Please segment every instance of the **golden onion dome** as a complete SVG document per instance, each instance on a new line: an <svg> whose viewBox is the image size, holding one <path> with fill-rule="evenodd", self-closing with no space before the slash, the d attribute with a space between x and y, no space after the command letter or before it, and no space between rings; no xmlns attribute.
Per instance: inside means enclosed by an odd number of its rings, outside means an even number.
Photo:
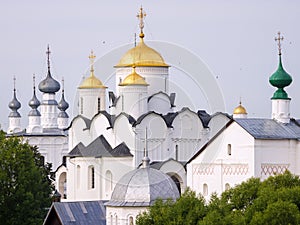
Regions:
<svg viewBox="0 0 300 225"><path fill-rule="evenodd" d="M134 66L141 67L145 66L146 67L170 67L164 61L163 57L157 51L152 48L151 48L144 43L143 36L140 35L141 39L137 46L127 51L123 56L115 67L130 67Z"/></svg>
<svg viewBox="0 0 300 225"><path fill-rule="evenodd" d="M103 85L103 84L94 74L94 60L96 57L93 52L92 50L90 55L90 57L89 55L91 69L90 70L90 76L85 79L81 84L79 87L79 89L90 89L103 88L107 88L107 87Z"/></svg>
<svg viewBox="0 0 300 225"><path fill-rule="evenodd" d="M247 111L246 110L242 105L240 101L239 107L238 105L234 110L233 114L247 114Z"/></svg>
<svg viewBox="0 0 300 225"><path fill-rule="evenodd" d="M133 65L133 72L126 77L119 85L120 86L138 85L143 86L148 86L148 85L143 77L137 73L136 74L135 68Z"/></svg>
<svg viewBox="0 0 300 225"><path fill-rule="evenodd" d="M104 86L102 82L96 77L95 77L93 73L91 73L91 75L84 80L79 87L79 89L89 89L102 88L106 88L108 87Z"/></svg>

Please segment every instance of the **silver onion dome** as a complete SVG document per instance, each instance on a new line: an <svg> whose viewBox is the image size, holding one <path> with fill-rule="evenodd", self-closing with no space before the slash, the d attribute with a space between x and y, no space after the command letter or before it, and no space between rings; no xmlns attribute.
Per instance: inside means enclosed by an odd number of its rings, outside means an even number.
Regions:
<svg viewBox="0 0 300 225"><path fill-rule="evenodd" d="M69 107L68 101L67 103L64 97L64 91L62 94L62 97L59 103L58 104L58 109L61 111L66 111Z"/></svg>
<svg viewBox="0 0 300 225"><path fill-rule="evenodd" d="M50 68L50 61L49 56L50 54L49 45L47 49L48 61L47 59L48 66L48 70L47 77L39 83L39 90L44 93L54 93L60 90L60 86L59 82L54 79L51 75Z"/></svg>
<svg viewBox="0 0 300 225"><path fill-rule="evenodd" d="M9 102L8 106L12 111L9 115L9 117L21 117L18 111L17 110L21 108L21 104L18 100L16 96L15 82L16 80L14 77L14 84L13 95L13 99Z"/></svg>
<svg viewBox="0 0 300 225"><path fill-rule="evenodd" d="M41 115L37 108L40 106L40 102L36 96L35 78L35 77L33 74L33 96L31 100L30 100L28 104L32 109L29 113L28 116L41 116Z"/></svg>

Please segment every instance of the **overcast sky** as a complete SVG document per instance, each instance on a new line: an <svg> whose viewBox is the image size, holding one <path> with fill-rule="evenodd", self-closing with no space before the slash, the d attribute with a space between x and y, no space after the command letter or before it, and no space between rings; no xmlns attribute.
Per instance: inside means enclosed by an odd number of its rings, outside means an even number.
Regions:
<svg viewBox="0 0 300 225"><path fill-rule="evenodd" d="M227 112L231 114L233 110L238 104L240 97L250 117L262 117L269 118L271 113L271 103L270 98L275 90L268 82L269 76L276 70L278 63L278 51L274 38L279 30L284 36L283 46L283 63L286 70L293 78L293 83L286 90L292 99L291 106L292 117L300 118L300 78L300 64L299 60L300 44L300 1L295 1L199 1L183 1L179 0L155 1L116 0L111 1L81 0L61 0L42 1L38 0L16 1L8 1L2 0L0 4L0 27L1 31L0 46L0 72L2 80L0 84L1 93L0 98L0 123L3 128L7 130L9 109L6 104L12 99L13 75L17 78L17 94L22 106L20 112L23 118L23 126L27 125L27 116L29 109L28 102L32 96L32 74L36 73L37 85L46 75L46 48L49 43L52 50L51 61L52 74L59 82L64 76L66 99L73 105L76 88L80 83L89 65L88 56L92 48L98 57L120 46L133 42L133 33L139 32L136 14L142 3L147 15L145 25L146 41L154 40L176 44L196 54L208 67L214 75L216 82L222 91ZM101 71L97 71L97 76L101 79ZM73 110L69 108L69 114L73 116ZM206 104L197 106L205 109ZM160 52L163 57L165 52Z"/></svg>

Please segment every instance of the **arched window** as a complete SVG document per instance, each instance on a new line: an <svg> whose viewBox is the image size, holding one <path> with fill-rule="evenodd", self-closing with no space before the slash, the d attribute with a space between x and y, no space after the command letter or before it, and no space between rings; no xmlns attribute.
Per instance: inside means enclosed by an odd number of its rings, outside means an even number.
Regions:
<svg viewBox="0 0 300 225"><path fill-rule="evenodd" d="M203 196L207 196L208 194L208 186L205 182L203 185Z"/></svg>
<svg viewBox="0 0 300 225"><path fill-rule="evenodd" d="M81 96L80 101L80 111L81 113L79 114L83 114L83 98Z"/></svg>
<svg viewBox="0 0 300 225"><path fill-rule="evenodd" d="M112 175L111 171L107 170L106 172L105 179L105 191L108 192L112 191L113 181Z"/></svg>
<svg viewBox="0 0 300 225"><path fill-rule="evenodd" d="M97 109L98 113L101 111L101 99L99 97L98 100L97 104L98 110Z"/></svg>
<svg viewBox="0 0 300 225"><path fill-rule="evenodd" d="M230 189L230 185L231 184L227 183L225 185L225 190L229 190Z"/></svg>
<svg viewBox="0 0 300 225"><path fill-rule="evenodd" d="M231 144L228 144L227 147L227 152L229 156L232 154L231 148Z"/></svg>
<svg viewBox="0 0 300 225"><path fill-rule="evenodd" d="M62 196L63 199L66 199L67 197L67 190L66 181L67 183L66 176L66 172L64 172L60 174L59 178L58 182L59 180L59 191Z"/></svg>
<svg viewBox="0 0 300 225"><path fill-rule="evenodd" d="M80 175L81 177L80 171L81 173L80 169L81 171L80 165L77 165L77 187L79 190L80 186Z"/></svg>
<svg viewBox="0 0 300 225"><path fill-rule="evenodd" d="M178 160L178 144L176 144L175 147L175 160Z"/></svg>
<svg viewBox="0 0 300 225"><path fill-rule="evenodd" d="M116 214L115 219L115 225L118 225L118 216Z"/></svg>
<svg viewBox="0 0 300 225"><path fill-rule="evenodd" d="M128 219L128 225L134 225L134 221L132 216L131 215Z"/></svg>
<svg viewBox="0 0 300 225"><path fill-rule="evenodd" d="M113 215L111 215L110 218L110 225L113 225Z"/></svg>
<svg viewBox="0 0 300 225"><path fill-rule="evenodd" d="M94 166L89 166L88 173L88 179L89 189L94 189L95 187L95 170Z"/></svg>
<svg viewBox="0 0 300 225"><path fill-rule="evenodd" d="M180 195L181 195L181 184L178 178L174 175L172 175L171 178L174 182L175 183Z"/></svg>

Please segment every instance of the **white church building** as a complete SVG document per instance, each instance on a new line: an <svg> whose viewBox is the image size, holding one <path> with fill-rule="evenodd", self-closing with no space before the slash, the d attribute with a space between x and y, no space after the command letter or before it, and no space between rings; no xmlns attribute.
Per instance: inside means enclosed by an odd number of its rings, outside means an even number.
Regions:
<svg viewBox="0 0 300 225"><path fill-rule="evenodd" d="M28 104L31 108L28 114L28 124L25 128L21 126L21 114L17 111L21 108L21 104L18 100L16 95L15 78L14 79L13 99L9 103L9 107L11 111L9 115L9 126L7 130L7 136L14 136L23 137L25 141L32 145L37 146L44 159L45 163L51 163L54 171L63 163L63 158L68 152L68 132L65 130L68 126L68 121L69 117L66 111L70 105L66 101L64 95L64 87L62 90L61 95L61 99L58 103L56 99L56 94L60 89L60 83L53 78L50 69L50 50L48 45L47 54L47 62L48 68L46 78L40 82L38 87L40 92L42 93L42 101L40 102L36 96L35 75L33 75L33 97L30 99Z"/></svg>
<svg viewBox="0 0 300 225"><path fill-rule="evenodd" d="M94 224L135 224L136 216L147 209L158 198L176 200L187 187L208 198L214 192L219 193L252 177L266 178L271 175L282 173L287 170L300 176L300 121L290 117L290 99L284 88L291 84L292 78L283 68L281 56L281 37L278 33L279 65L277 70L269 79L270 84L277 88L272 98L272 116L266 119L258 118L248 118L246 110L241 103L234 111L232 116L222 112L216 112L210 116L205 110L194 111L188 108L176 109L176 93L169 93L169 66L160 53L146 44L143 30L145 13L141 7L138 15L140 31L138 44L126 52L114 66L116 87L107 87L97 76L94 66L96 56L91 52L90 57L90 75L77 87L78 95L78 114L69 123L66 111L69 105L64 98L64 87L62 90L60 103L56 101L56 94L60 89L60 84L53 77L50 71L49 46L47 53L48 72L45 79L40 82L38 87L42 94L41 103L36 96L35 80L33 84L33 96L28 105L32 108L28 115L28 127L21 128L21 117L18 111L22 104L17 99L15 87L12 100L9 104L10 111L7 135L24 137L30 144L37 145L46 162L52 163L55 174L55 187L62 202L54 202L43 224L66 224L62 221L71 221L76 223L89 224L81 218L86 217ZM89 215L95 211L102 211L95 217Z"/></svg>
<svg viewBox="0 0 300 225"><path fill-rule="evenodd" d="M244 107L238 106L235 110L233 116L214 137L209 140L186 164L187 174L187 185L197 192L202 194L208 198L213 192L220 193L252 177L257 177L263 179L273 175L283 173L287 170L295 174L300 175L300 145L299 141L300 135L300 121L290 117L290 99L284 88L290 85L293 79L283 68L281 56L281 43L282 37L278 34L279 58L278 70L270 76L269 81L271 85L277 88L271 99L272 103L272 113L271 118L267 119L259 118L247 118L247 113Z"/></svg>

